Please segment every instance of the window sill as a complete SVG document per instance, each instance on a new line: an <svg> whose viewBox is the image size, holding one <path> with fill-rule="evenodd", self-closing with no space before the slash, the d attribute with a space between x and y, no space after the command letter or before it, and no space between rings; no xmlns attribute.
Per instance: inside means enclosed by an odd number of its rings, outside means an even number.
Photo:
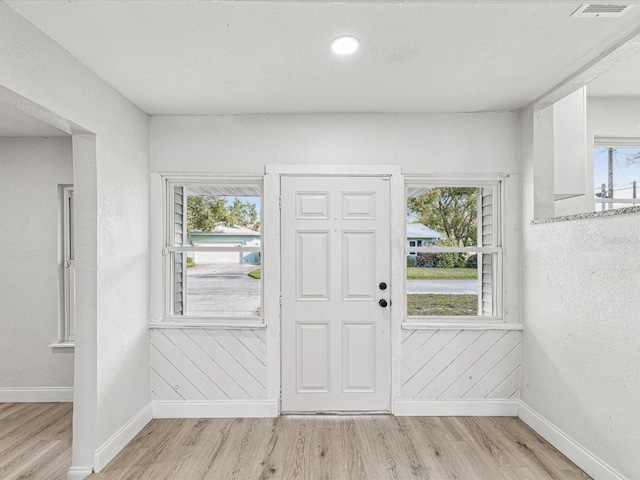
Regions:
<svg viewBox="0 0 640 480"><path fill-rule="evenodd" d="M75 342L62 342L60 343L52 343L47 346L55 350L56 349L75 349Z"/></svg>
<svg viewBox="0 0 640 480"><path fill-rule="evenodd" d="M470 322L403 322L402 329L407 330L416 330L420 329L429 330L517 330L523 330L523 325L521 324L510 323Z"/></svg>
<svg viewBox="0 0 640 480"><path fill-rule="evenodd" d="M172 322L168 321L166 322L157 322L148 324L150 329L206 329L210 330L223 329L266 329L266 323L236 322L217 323L209 322Z"/></svg>
<svg viewBox="0 0 640 480"><path fill-rule="evenodd" d="M551 223L556 223L577 220L614 216L640 212L640 206L633 207L627 207L603 211L604 212L591 212L555 217L536 219L531 221L531 225L535 225Z"/></svg>

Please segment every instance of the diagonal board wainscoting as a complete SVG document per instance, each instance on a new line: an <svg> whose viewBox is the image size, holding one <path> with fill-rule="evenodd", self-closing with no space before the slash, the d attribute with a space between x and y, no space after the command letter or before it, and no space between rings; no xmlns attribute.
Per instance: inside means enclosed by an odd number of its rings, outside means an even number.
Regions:
<svg viewBox="0 0 640 480"><path fill-rule="evenodd" d="M152 396L154 400L168 401L242 400L266 398L266 347L264 330L227 330L177 329L151 329Z"/></svg>
<svg viewBox="0 0 640 480"><path fill-rule="evenodd" d="M487 330L444 330L404 330L402 342L401 390L402 398L420 400L506 400L519 398L521 347L521 331Z"/></svg>

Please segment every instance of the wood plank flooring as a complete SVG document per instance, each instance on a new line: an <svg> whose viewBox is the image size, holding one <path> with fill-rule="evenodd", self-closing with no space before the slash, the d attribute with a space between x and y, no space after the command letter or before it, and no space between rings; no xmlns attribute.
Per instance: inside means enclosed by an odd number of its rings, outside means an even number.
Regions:
<svg viewBox="0 0 640 480"><path fill-rule="evenodd" d="M286 416L270 419L157 419L149 423L102 472L88 477L95 480L163 480L231 479L244 480L384 480L388 479L535 480L573 480L590 478L516 417L397 417L381 416ZM0 404L0 480L32 479L63 480L71 463L71 436L72 404L66 403Z"/></svg>
<svg viewBox="0 0 640 480"><path fill-rule="evenodd" d="M502 480L589 479L589 477L516 417L397 417L381 415L377 416L286 416L270 419L156 419L149 423L101 473L89 476L91 480L164 479L189 480L203 479L272 480L352 480L421 479Z"/></svg>
<svg viewBox="0 0 640 480"><path fill-rule="evenodd" d="M68 470L71 465L72 427L72 403L0 403L0 479L7 480L30 479L66 479Z"/></svg>

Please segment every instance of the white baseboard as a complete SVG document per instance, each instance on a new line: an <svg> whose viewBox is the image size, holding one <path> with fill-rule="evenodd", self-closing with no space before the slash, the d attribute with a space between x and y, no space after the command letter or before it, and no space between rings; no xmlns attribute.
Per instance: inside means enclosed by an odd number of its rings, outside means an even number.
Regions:
<svg viewBox="0 0 640 480"><path fill-rule="evenodd" d="M94 452L94 464L93 469L97 474L105 466L136 436L153 417L151 404L148 404L117 431L102 445Z"/></svg>
<svg viewBox="0 0 640 480"><path fill-rule="evenodd" d="M277 400L219 400L215 401L153 401L153 418L242 418L275 417L279 416L279 405Z"/></svg>
<svg viewBox="0 0 640 480"><path fill-rule="evenodd" d="M393 407L393 414L399 416L517 416L518 412L519 402L515 400L409 400L395 399Z"/></svg>
<svg viewBox="0 0 640 480"><path fill-rule="evenodd" d="M89 476L93 471L92 466L73 466L69 468L67 475L67 480L83 480Z"/></svg>
<svg viewBox="0 0 640 480"><path fill-rule="evenodd" d="M624 476L581 445L524 403L520 401L518 417L547 441L589 475L595 479L602 480L625 480Z"/></svg>
<svg viewBox="0 0 640 480"><path fill-rule="evenodd" d="M0 387L0 403L4 403L57 402L73 402L74 388L70 387Z"/></svg>

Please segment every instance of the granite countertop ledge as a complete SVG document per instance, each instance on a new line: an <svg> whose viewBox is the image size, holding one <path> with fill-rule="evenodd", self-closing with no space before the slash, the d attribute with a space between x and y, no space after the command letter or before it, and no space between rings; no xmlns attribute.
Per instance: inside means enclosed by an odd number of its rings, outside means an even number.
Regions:
<svg viewBox="0 0 640 480"><path fill-rule="evenodd" d="M533 225L562 222L576 220L622 215L632 213L640 213L640 206L635 206L633 207L627 207L597 212L591 212L555 217L538 219L531 221L531 225Z"/></svg>

